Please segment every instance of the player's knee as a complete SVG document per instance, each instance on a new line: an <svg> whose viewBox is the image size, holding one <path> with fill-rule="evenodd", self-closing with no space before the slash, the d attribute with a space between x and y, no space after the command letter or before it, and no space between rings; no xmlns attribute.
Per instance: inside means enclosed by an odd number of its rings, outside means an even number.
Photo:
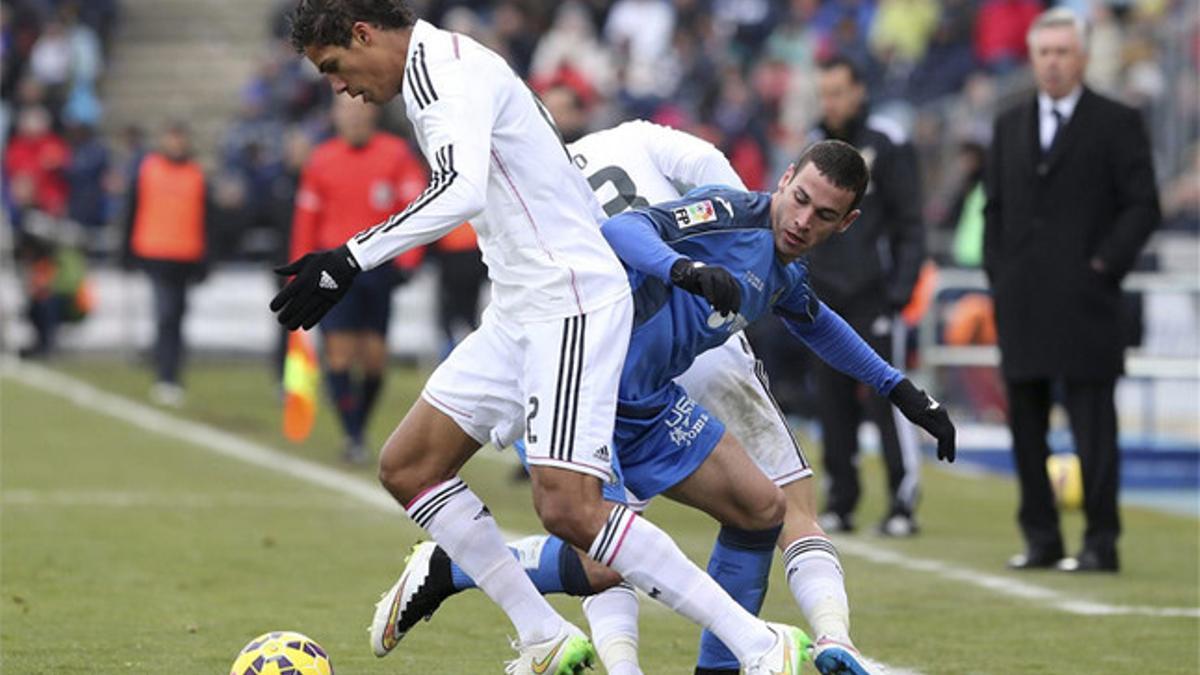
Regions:
<svg viewBox="0 0 1200 675"><path fill-rule="evenodd" d="M787 509L787 501L783 492L777 487L772 485L770 490L764 490L762 494L745 504L736 515L733 522L729 522L724 524L748 530L765 530L777 527L783 524Z"/></svg>
<svg viewBox="0 0 1200 675"><path fill-rule="evenodd" d="M403 505L415 498L422 491L443 481L445 477L436 472L429 462L413 461L412 457L396 452L391 452L385 447L380 459L378 478L383 487L398 501Z"/></svg>
<svg viewBox="0 0 1200 675"><path fill-rule="evenodd" d="M535 509L545 528L548 532L562 539L575 545L580 545L581 518L577 510L571 508L568 500L562 499L555 495L544 495L535 499Z"/></svg>
<svg viewBox="0 0 1200 675"><path fill-rule="evenodd" d="M535 490L535 508L546 530L550 533L582 549L588 549L598 528L592 521L596 520L593 505L579 500L562 490Z"/></svg>
<svg viewBox="0 0 1200 675"><path fill-rule="evenodd" d="M381 484L393 497L402 502L406 502L410 498L410 494L416 495L412 491L413 487L411 483L412 476L403 471L395 462L390 462L385 458L381 458L378 474L378 479Z"/></svg>

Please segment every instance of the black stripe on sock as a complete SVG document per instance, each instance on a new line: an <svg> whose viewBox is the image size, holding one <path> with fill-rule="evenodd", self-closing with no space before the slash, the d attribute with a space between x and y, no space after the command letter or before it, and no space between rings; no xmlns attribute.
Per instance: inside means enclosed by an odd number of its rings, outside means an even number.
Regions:
<svg viewBox="0 0 1200 675"><path fill-rule="evenodd" d="M415 523L424 528L442 507L454 496L467 490L465 483L460 479L456 479L428 498L411 511L409 515Z"/></svg>
<svg viewBox="0 0 1200 675"><path fill-rule="evenodd" d="M613 543L620 528L619 526L628 512L627 508L621 505L614 505L603 529L594 546L594 552L588 552L591 557L602 564L608 564L605 560L608 556L608 549Z"/></svg>
<svg viewBox="0 0 1200 675"><path fill-rule="evenodd" d="M836 549L833 544L829 540L819 537L807 537L796 541L788 547L784 554L785 565L790 566L795 559L802 555L810 553L825 553L832 556L833 558L838 559L838 554Z"/></svg>

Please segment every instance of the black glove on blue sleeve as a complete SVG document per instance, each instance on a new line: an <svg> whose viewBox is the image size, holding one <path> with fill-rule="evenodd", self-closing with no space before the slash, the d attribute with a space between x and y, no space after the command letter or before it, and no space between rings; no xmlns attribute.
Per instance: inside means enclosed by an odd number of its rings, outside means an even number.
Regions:
<svg viewBox="0 0 1200 675"><path fill-rule="evenodd" d="M724 315L735 314L739 311L741 303L741 289L736 279L727 269L715 265L711 266L685 258L680 258L671 266L670 279L674 285L688 292L706 298L716 311Z"/></svg>
<svg viewBox="0 0 1200 675"><path fill-rule="evenodd" d="M889 400L912 422L929 432L937 441L937 455L940 460L953 462L956 455L956 430L949 416L941 405L924 391L917 388L909 379L905 378L896 385L888 396Z"/></svg>

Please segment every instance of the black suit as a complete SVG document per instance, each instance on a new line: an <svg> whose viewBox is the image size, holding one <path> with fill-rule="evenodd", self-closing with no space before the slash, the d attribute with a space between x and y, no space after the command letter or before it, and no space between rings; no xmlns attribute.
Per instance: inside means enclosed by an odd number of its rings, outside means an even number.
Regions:
<svg viewBox="0 0 1200 675"><path fill-rule="evenodd" d="M1087 528L1084 544L1086 549L1113 553L1120 528L1117 508L1118 472L1117 423L1113 394L1116 378L1123 373L1120 283L1161 218L1147 134L1137 111L1084 89L1076 107L1048 150L1043 151L1039 139L1039 110L1035 96L1000 115L997 119L985 177L987 196L984 262L995 303L1002 372L1008 386L1014 453L1021 489L1019 522L1031 550L1062 552L1057 513L1045 469L1047 427L1054 382L1062 385L1074 440L1083 468Z"/></svg>

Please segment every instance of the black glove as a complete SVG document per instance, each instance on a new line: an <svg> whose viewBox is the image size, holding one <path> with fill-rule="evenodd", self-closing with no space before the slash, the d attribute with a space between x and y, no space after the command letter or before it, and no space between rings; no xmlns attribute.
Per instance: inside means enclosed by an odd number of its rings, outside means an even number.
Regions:
<svg viewBox="0 0 1200 675"><path fill-rule="evenodd" d="M937 441L937 455L939 459L953 462L956 455L956 430L949 416L941 405L925 392L917 388L909 379L905 378L894 387L888 398L904 415L910 421L930 433Z"/></svg>
<svg viewBox="0 0 1200 675"><path fill-rule="evenodd" d="M741 303L741 289L733 275L723 267L711 266L685 258L680 258L671 266L670 279L674 285L690 293L704 297L709 301L713 308L724 316L738 313Z"/></svg>
<svg viewBox="0 0 1200 675"><path fill-rule="evenodd" d="M274 273L285 276L295 275L273 299L270 304L270 309L278 314L278 321L290 330L311 328L347 293L360 268L347 247L344 245L338 248L310 253L285 266L275 268Z"/></svg>

